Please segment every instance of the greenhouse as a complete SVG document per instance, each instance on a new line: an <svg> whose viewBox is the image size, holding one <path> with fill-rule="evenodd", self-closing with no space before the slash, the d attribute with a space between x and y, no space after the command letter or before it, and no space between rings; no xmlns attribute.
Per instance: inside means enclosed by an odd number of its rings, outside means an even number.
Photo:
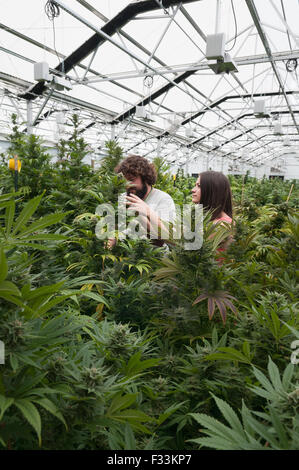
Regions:
<svg viewBox="0 0 299 470"><path fill-rule="evenodd" d="M299 450L299 317L298 313L299 177L299 0L0 0L1 12L0 33L0 450L82 450L107 452L106 463L146 468L145 454L152 465L193 464L203 450Z"/></svg>

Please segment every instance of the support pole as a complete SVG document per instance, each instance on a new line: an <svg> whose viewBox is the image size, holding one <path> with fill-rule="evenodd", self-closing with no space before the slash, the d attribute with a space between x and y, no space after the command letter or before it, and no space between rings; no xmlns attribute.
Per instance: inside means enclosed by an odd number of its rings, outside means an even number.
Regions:
<svg viewBox="0 0 299 470"><path fill-rule="evenodd" d="M27 133L28 135L32 134L32 124L33 120L32 115L32 102L33 101L29 100L27 102Z"/></svg>
<svg viewBox="0 0 299 470"><path fill-rule="evenodd" d="M111 140L115 140L115 125L113 124L111 124Z"/></svg>
<svg viewBox="0 0 299 470"><path fill-rule="evenodd" d="M157 149L156 147L157 157L161 157L161 143L162 145L161 140L160 138L157 143Z"/></svg>
<svg viewBox="0 0 299 470"><path fill-rule="evenodd" d="M217 0L216 7L216 13L215 30L215 34L219 33L220 31L221 23L222 5L222 0Z"/></svg>

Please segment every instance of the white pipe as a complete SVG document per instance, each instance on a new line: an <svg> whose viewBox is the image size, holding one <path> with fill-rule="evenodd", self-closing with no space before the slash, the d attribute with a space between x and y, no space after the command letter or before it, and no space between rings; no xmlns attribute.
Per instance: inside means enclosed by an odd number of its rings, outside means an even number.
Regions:
<svg viewBox="0 0 299 470"><path fill-rule="evenodd" d="M216 7L216 12L215 29L215 34L219 33L220 30L221 32L220 26L221 28L221 23L222 5L222 0L217 0Z"/></svg>

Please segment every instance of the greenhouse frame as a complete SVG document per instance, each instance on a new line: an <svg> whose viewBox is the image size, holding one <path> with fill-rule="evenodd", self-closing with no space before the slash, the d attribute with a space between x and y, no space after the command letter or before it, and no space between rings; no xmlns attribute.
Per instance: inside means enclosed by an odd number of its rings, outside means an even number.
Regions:
<svg viewBox="0 0 299 470"><path fill-rule="evenodd" d="M297 22L298 5L296 0L284 2L270 1L243 1L232 4L228 1L132 1L102 2L104 10L98 9L96 3L83 0L71 2L56 2L60 14L51 21L45 14L43 2L26 2L17 16L12 2L3 1L3 16L1 26L1 133L3 141L9 129L9 113L16 112L27 130L45 138L49 144L54 144L62 133L67 133L66 118L75 110L80 113L80 119L84 121L84 136L90 144L92 154L96 162L100 160L105 139L115 137L126 153L131 152L151 157L158 153L165 158L175 167L186 167L189 172L199 164L201 168L216 167L237 174L250 169L253 176L278 175L290 178L297 174L298 124L298 77L297 64L299 45ZM223 73L212 69L206 54L208 37L211 45L216 34L225 35L225 46L234 69ZM34 65L43 62L49 65L52 81L34 81ZM53 76L66 79L72 89L55 84ZM24 25L24 19L34 17L30 27ZM260 106L262 111L255 110L255 106Z"/></svg>

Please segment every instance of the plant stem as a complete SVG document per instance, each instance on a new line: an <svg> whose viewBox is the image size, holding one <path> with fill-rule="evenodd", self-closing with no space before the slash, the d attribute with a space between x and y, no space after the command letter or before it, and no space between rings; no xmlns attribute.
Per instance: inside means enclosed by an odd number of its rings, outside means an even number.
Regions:
<svg viewBox="0 0 299 470"><path fill-rule="evenodd" d="M294 184L292 184L287 198L286 202L287 204L289 200L294 186Z"/></svg>

